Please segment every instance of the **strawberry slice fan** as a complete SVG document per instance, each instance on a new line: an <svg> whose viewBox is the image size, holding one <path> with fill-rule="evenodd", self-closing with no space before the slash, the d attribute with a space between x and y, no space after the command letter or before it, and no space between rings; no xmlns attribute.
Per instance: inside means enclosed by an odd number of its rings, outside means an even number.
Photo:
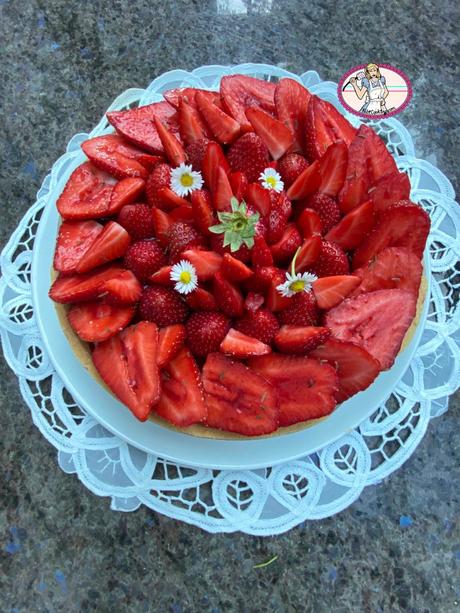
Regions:
<svg viewBox="0 0 460 613"><path fill-rule="evenodd" d="M5 358L19 380L20 391L37 427L57 450L60 468L76 475L94 494L110 497L112 510L134 511L141 505L213 532L241 531L258 535L280 534L303 521L331 516L347 507L368 487L402 466L420 442L431 418L442 415L458 385L460 370L458 289L460 272L460 214L450 182L437 168L416 156L409 132L394 118L363 124L340 109L335 86L311 70L299 76L272 65L248 64L232 67L206 66L190 72L175 70L157 77L146 90L130 89L120 95L91 134L76 134L45 179L35 201L1 254L0 330Z"/></svg>

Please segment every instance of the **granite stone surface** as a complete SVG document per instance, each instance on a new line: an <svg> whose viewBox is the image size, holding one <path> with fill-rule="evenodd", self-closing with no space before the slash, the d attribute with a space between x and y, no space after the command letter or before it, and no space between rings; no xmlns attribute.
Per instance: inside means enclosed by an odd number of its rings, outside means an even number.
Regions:
<svg viewBox="0 0 460 613"><path fill-rule="evenodd" d="M2 358L0 368L0 610L5 612L66 611L277 612L455 612L460 608L460 471L459 396L452 398L449 413L431 423L426 436L410 460L386 481L364 491L361 498L339 516L305 524L280 537L260 538L239 534L214 536L144 509L128 514L111 512L108 500L95 497L75 477L64 474L57 465L55 450L40 436L20 395L16 379ZM74 132L89 131L116 95L128 87L144 87L164 70L215 63L268 62L299 72L315 68L323 78L336 81L350 67L369 60L391 63L405 71L412 80L415 98L401 117L414 137L417 154L435 163L458 187L459 132L458 121L458 3L447 0L429 1L337 2L290 0L162 0L67 1L63 0L0 0L0 105L2 120L0 135L0 246L4 244L32 202L43 178ZM277 555L277 560L263 569L253 567Z"/></svg>

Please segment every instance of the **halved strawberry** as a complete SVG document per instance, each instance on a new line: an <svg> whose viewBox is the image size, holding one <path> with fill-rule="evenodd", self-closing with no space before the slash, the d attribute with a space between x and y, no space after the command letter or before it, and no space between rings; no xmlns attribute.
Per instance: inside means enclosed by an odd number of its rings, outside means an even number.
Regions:
<svg viewBox="0 0 460 613"><path fill-rule="evenodd" d="M199 368L188 349L184 347L173 360L168 363L161 374L161 397L154 409L155 413L176 426L185 427L204 421L207 414Z"/></svg>
<svg viewBox="0 0 460 613"><path fill-rule="evenodd" d="M115 184L112 192L108 209L104 213L104 217L116 215L125 205L136 201L145 189L145 182L142 178L127 177Z"/></svg>
<svg viewBox="0 0 460 613"><path fill-rule="evenodd" d="M319 162L317 159L301 173L287 191L288 198L292 200L302 200L311 194L317 191L321 183L321 175Z"/></svg>
<svg viewBox="0 0 460 613"><path fill-rule="evenodd" d="M388 289L367 293L347 299L326 314L325 323L331 330L333 336L339 340L344 340L356 343L364 348L379 361L382 371L390 368L400 348L405 334L415 316L417 297L413 292L399 289Z"/></svg>
<svg viewBox="0 0 460 613"><path fill-rule="evenodd" d="M237 317L242 316L244 304L244 299L238 288L224 277L221 272L217 272L214 276L214 297L221 311L230 317Z"/></svg>
<svg viewBox="0 0 460 613"><path fill-rule="evenodd" d="M243 172L246 176L249 182L257 182L262 172L268 167L270 162L268 148L259 136L253 132L242 135L230 146L227 153L227 157L230 167L233 172Z"/></svg>
<svg viewBox="0 0 460 613"><path fill-rule="evenodd" d="M277 117L282 123L288 127L295 136L295 140L293 144L292 150L298 152L302 152L304 143L307 111L311 95L307 89L295 80L288 78L282 78L276 86L274 97Z"/></svg>
<svg viewBox="0 0 460 613"><path fill-rule="evenodd" d="M89 302L74 305L67 314L68 321L75 332L83 341L90 342L101 342L109 338L119 332L127 326L133 318L135 311L135 306L113 306L105 303Z"/></svg>
<svg viewBox="0 0 460 613"><path fill-rule="evenodd" d="M120 305L133 304L139 300L142 292L142 287L136 276L129 270L123 270L120 274L112 277L103 282L99 295L107 304Z"/></svg>
<svg viewBox="0 0 460 613"><path fill-rule="evenodd" d="M196 101L195 101L197 92L201 92L209 101L217 105L220 105L220 96L219 92L204 90L188 87L186 88L179 88L168 90L163 93L165 100L175 108L178 109L182 100L194 108L196 108Z"/></svg>
<svg viewBox="0 0 460 613"><path fill-rule="evenodd" d="M306 291L296 294L290 298L285 298L288 302L288 306L278 314L278 319L282 325L304 326L315 326L319 325L319 315L316 300L312 291Z"/></svg>
<svg viewBox="0 0 460 613"><path fill-rule="evenodd" d="M91 300L97 298L106 282L122 274L126 271L119 266L112 265L102 268L97 271L80 275L77 274L64 276L60 275L53 283L49 292L50 298L57 302L65 304L66 303L78 302Z"/></svg>
<svg viewBox="0 0 460 613"><path fill-rule="evenodd" d="M412 203L407 204L403 201L394 205L381 213L372 231L362 243L356 251L353 258L353 268L357 268L368 263L371 258L387 247L400 247L407 248L421 259L423 254L430 228L430 219L428 215L419 205Z"/></svg>
<svg viewBox="0 0 460 613"><path fill-rule="evenodd" d="M313 95L310 99L306 121L306 141L305 146L307 157L310 161L320 158L332 143L343 140L348 147L356 134L356 130L347 120L332 104Z"/></svg>
<svg viewBox="0 0 460 613"><path fill-rule="evenodd" d="M87 221L64 221L59 228L54 257L53 266L56 271L67 274L71 273L75 273L79 262L103 230L103 226L95 221L89 220Z"/></svg>
<svg viewBox="0 0 460 613"><path fill-rule="evenodd" d="M211 132L218 141L223 144L228 144L232 142L237 138L241 131L239 123L213 103L209 101L208 97L201 92L197 91L195 99L198 109Z"/></svg>
<svg viewBox="0 0 460 613"><path fill-rule="evenodd" d="M227 253L224 255L221 263L220 270L225 277L231 281L239 282L248 279L253 276L253 271L242 262L234 257Z"/></svg>
<svg viewBox="0 0 460 613"><path fill-rule="evenodd" d="M192 207L188 201L186 205L179 206L170 211L170 217L173 222L178 221L187 223L191 224L194 222L195 218L194 212Z"/></svg>
<svg viewBox="0 0 460 613"><path fill-rule="evenodd" d="M96 238L79 262L76 268L76 272L81 273L87 272L97 267L119 258L124 255L129 246L131 239L127 231L120 225L113 221L109 221L104 227L102 231Z"/></svg>
<svg viewBox="0 0 460 613"><path fill-rule="evenodd" d="M165 286L170 286L174 284L174 283L171 279L172 266L168 265L160 268L146 280L150 283L157 284Z"/></svg>
<svg viewBox="0 0 460 613"><path fill-rule="evenodd" d="M211 202L211 197L209 191L204 189L200 189L198 190L193 190L191 194L191 199L195 225L202 234L206 235L210 235L209 228L210 226L214 225L215 221L214 215Z"/></svg>
<svg viewBox="0 0 460 613"><path fill-rule="evenodd" d="M107 113L107 119L115 128L118 133L144 150L158 154L164 154L164 148L154 124L154 119L157 118L166 124L170 130L177 134L179 130L176 111L168 102L163 101L144 106L122 111L114 111Z"/></svg>
<svg viewBox="0 0 460 613"><path fill-rule="evenodd" d="M322 345L311 352L309 357L317 359L321 363L328 363L336 369L339 383L339 387L336 397L338 402L342 402L360 391L365 390L375 379L379 373L380 369L380 363L363 348L351 342L341 341L331 338Z"/></svg>
<svg viewBox="0 0 460 613"><path fill-rule="evenodd" d="M301 246L296 261L296 271L301 271L310 268L318 259L320 255L322 246L322 241L320 235L315 234L304 240Z"/></svg>
<svg viewBox="0 0 460 613"><path fill-rule="evenodd" d="M295 224L289 224L286 228L281 239L270 247L275 263L285 263L293 257L298 247L302 244L302 240Z"/></svg>
<svg viewBox="0 0 460 613"><path fill-rule="evenodd" d="M348 149L346 144L342 141L337 141L328 147L326 151L319 161L320 165L321 182L318 191L323 194L334 197L339 193L345 183L348 159Z"/></svg>
<svg viewBox="0 0 460 613"><path fill-rule="evenodd" d="M271 347L257 339L247 335L231 327L226 336L220 345L220 351L236 358L243 359L253 356L264 355L271 352Z"/></svg>
<svg viewBox="0 0 460 613"><path fill-rule="evenodd" d="M273 270L272 278L268 283L268 287L266 293L266 306L268 310L275 312L282 311L290 306L292 303L290 298L283 296L277 288L280 285L285 282L286 278L285 274L282 270L270 267L266 267L265 270Z"/></svg>
<svg viewBox="0 0 460 613"><path fill-rule="evenodd" d="M184 198L177 195L169 186L165 186L159 188L156 194L158 208L160 208L169 212L178 207L190 206L190 202Z"/></svg>
<svg viewBox="0 0 460 613"><path fill-rule="evenodd" d="M204 281L212 279L222 266L222 256L212 251L208 251L195 249L188 249L181 254L181 258L189 261L193 265L200 280Z"/></svg>
<svg viewBox="0 0 460 613"><path fill-rule="evenodd" d="M275 335L274 342L278 350L283 353L299 355L305 355L326 341L330 335L330 330L324 327L302 326L297 326L283 325Z"/></svg>
<svg viewBox="0 0 460 613"><path fill-rule="evenodd" d="M164 367L168 363L174 358L185 343L186 333L185 326L182 324L175 324L159 329L159 344L157 358L157 363L160 368Z"/></svg>
<svg viewBox="0 0 460 613"><path fill-rule="evenodd" d="M260 213L263 218L269 215L271 206L270 191L264 188L258 183L251 183L246 187L245 200L249 207Z"/></svg>
<svg viewBox="0 0 460 613"><path fill-rule="evenodd" d="M230 184L233 192L239 203L245 198L248 185L248 181L246 175L240 171L229 173Z"/></svg>
<svg viewBox="0 0 460 613"><path fill-rule="evenodd" d="M230 169L229 165L221 147L217 142L209 142L206 148L206 152L202 164L202 172L207 188L212 191L214 187L218 173L219 167L223 167L226 173L228 173Z"/></svg>
<svg viewBox="0 0 460 613"><path fill-rule="evenodd" d="M373 227L374 219L374 203L370 200L355 208L343 217L338 224L333 227L325 236L326 240L338 244L342 249L346 250L353 249L359 246L367 236Z"/></svg>
<svg viewBox="0 0 460 613"><path fill-rule="evenodd" d="M266 379L239 362L230 359L219 353L210 353L203 368L203 384L208 412L206 423L209 427L216 428L249 436L268 434L276 430L278 426L278 402L274 388Z"/></svg>
<svg viewBox="0 0 460 613"><path fill-rule="evenodd" d="M315 210L309 208L305 208L302 212L298 218L296 223L303 237L304 238L308 238L316 234L320 235L322 227L321 220L318 214Z"/></svg>
<svg viewBox="0 0 460 613"><path fill-rule="evenodd" d="M242 130L247 132L252 130L252 126L247 119L245 113L246 109L253 107L258 107L272 114L275 112L274 95L276 86L272 83L244 75L231 75L222 77L220 85L220 91L223 103L226 108L234 118L240 125Z"/></svg>
<svg viewBox="0 0 460 613"><path fill-rule="evenodd" d="M156 237L162 246L166 248L168 245L168 235L169 229L174 222L168 214L158 208L152 208L152 219Z"/></svg>
<svg viewBox="0 0 460 613"><path fill-rule="evenodd" d="M369 196L374 204L374 209L376 213L380 213L388 208L396 202L407 199L409 199L411 186L408 175L400 172L395 172L384 176L377 180L369 190Z"/></svg>
<svg viewBox="0 0 460 613"><path fill-rule="evenodd" d="M244 306L245 310L249 311L250 313L254 313L259 310L264 303L265 299L263 295L255 292L249 291L246 296Z"/></svg>
<svg viewBox="0 0 460 613"><path fill-rule="evenodd" d="M334 369L330 366L305 357L290 356L275 353L264 356L251 358L248 363L251 369L258 373L273 384L277 391L279 402L279 426L288 426L300 422L321 417L331 413L336 405L335 395L338 389L338 378Z"/></svg>
<svg viewBox="0 0 460 613"><path fill-rule="evenodd" d="M416 255L406 248L388 247L377 254L370 260L367 266L355 270L353 274L357 276L361 279L361 283L352 295L356 295L381 289L391 289L396 288L408 290L418 295L422 271L422 264L420 260Z"/></svg>
<svg viewBox="0 0 460 613"><path fill-rule="evenodd" d="M328 310L338 305L350 294L357 288L361 281L358 276L348 275L333 276L323 277L315 281L312 286L318 306L322 309Z"/></svg>
<svg viewBox="0 0 460 613"><path fill-rule="evenodd" d="M163 124L161 120L154 116L154 123L155 127L164 149L166 157L173 167L175 167L186 161L186 155L183 146L175 135Z"/></svg>
<svg viewBox="0 0 460 613"><path fill-rule="evenodd" d="M86 162L75 169L67 181L63 191L57 201L56 205L59 212L64 219L78 220L87 219L104 216L110 208L110 201L116 180L108 174L98 169L89 162Z"/></svg>
<svg viewBox="0 0 460 613"><path fill-rule="evenodd" d="M158 369L156 365L158 346L158 329L155 324L148 322L141 322L126 329L118 335L100 343L96 346L92 354L93 362L101 377L111 390L134 414L140 421L145 421L150 413L154 404L158 401L160 394L160 386Z"/></svg>
<svg viewBox="0 0 460 613"><path fill-rule="evenodd" d="M283 123L262 110L257 108L250 108L246 110L246 116L252 125L255 131L266 145L273 159L277 160L285 154L291 147L294 141L295 137L292 131Z"/></svg>
<svg viewBox="0 0 460 613"><path fill-rule="evenodd" d="M209 137L210 135L197 110L188 104L182 98L179 108L179 127L182 140L186 146L198 141Z"/></svg>
<svg viewBox="0 0 460 613"><path fill-rule="evenodd" d="M264 267L273 265L273 257L270 249L265 240L262 236L256 236L254 240L254 245L252 249L251 256L251 260L254 267Z"/></svg>
<svg viewBox="0 0 460 613"><path fill-rule="evenodd" d="M108 134L102 136L96 137L83 142L81 146L83 151L93 164L118 179L126 177L140 177L144 179L148 177L148 169L151 168L163 158L156 156L151 156L146 154L132 145L125 142L123 138L115 134Z"/></svg>
<svg viewBox="0 0 460 613"><path fill-rule="evenodd" d="M338 275L345 275L349 273L350 268L348 258L343 249L336 244L323 240L319 257L312 266L311 271L319 277Z"/></svg>
<svg viewBox="0 0 460 613"><path fill-rule="evenodd" d="M232 190L227 173L222 166L219 166L216 173L214 184L211 189L212 195L212 201L215 209L219 211L224 211L228 212L231 211L231 200L234 196Z"/></svg>
<svg viewBox="0 0 460 613"><path fill-rule="evenodd" d="M192 292L185 297L186 301L190 308L196 311L216 311L218 307L215 299L213 295L209 292L203 288L198 287Z"/></svg>

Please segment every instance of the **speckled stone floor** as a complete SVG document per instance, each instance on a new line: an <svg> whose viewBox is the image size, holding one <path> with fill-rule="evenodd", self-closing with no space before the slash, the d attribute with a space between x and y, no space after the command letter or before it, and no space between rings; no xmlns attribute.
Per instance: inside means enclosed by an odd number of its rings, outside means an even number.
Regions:
<svg viewBox="0 0 460 613"><path fill-rule="evenodd" d="M57 466L55 450L37 432L19 394L16 378L0 359L0 610L8 612L62 611L281 612L456 612L460 606L460 533L459 502L460 471L459 396L452 398L449 413L430 424L429 431L411 459L386 481L364 491L360 499L338 517L303 525L280 537L259 538L242 535L212 535L145 510L125 515L110 511L108 501L92 495L75 477L64 474ZM458 187L459 131L456 104L458 84L458 4L448 1L329 2L293 0L204 0L188 1L128 0L67 2L63 0L0 0L0 45L2 130L0 137L0 191L2 210L0 241L2 247L33 200L42 179L74 133L91 129L117 93L129 87L143 87L164 70L180 67L189 69L203 64L257 61L277 64L296 72L315 68L323 78L336 81L349 67L373 59L398 66L411 77L415 96L402 117L414 138L417 154L435 163ZM253 566L276 555L278 560L262 570Z"/></svg>

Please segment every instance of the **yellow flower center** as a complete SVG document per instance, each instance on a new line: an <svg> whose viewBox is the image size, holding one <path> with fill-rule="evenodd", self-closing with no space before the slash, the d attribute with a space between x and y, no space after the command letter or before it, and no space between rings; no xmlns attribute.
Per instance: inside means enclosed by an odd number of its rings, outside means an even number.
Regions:
<svg viewBox="0 0 460 613"><path fill-rule="evenodd" d="M304 290L306 283L305 285L305 281L301 280L296 280L290 284L290 287L291 291L296 292L300 292Z"/></svg>
<svg viewBox="0 0 460 613"><path fill-rule="evenodd" d="M277 182L275 177L271 176L270 176L266 178L266 182L270 187L274 189L276 186Z"/></svg>
<svg viewBox="0 0 460 613"><path fill-rule="evenodd" d="M191 187L193 184L193 177L189 174L185 173L181 175L180 180L182 186L185 187Z"/></svg>
<svg viewBox="0 0 460 613"><path fill-rule="evenodd" d="M190 283L192 278L190 272L186 271L182 271L180 275L180 281L184 284L188 284Z"/></svg>

